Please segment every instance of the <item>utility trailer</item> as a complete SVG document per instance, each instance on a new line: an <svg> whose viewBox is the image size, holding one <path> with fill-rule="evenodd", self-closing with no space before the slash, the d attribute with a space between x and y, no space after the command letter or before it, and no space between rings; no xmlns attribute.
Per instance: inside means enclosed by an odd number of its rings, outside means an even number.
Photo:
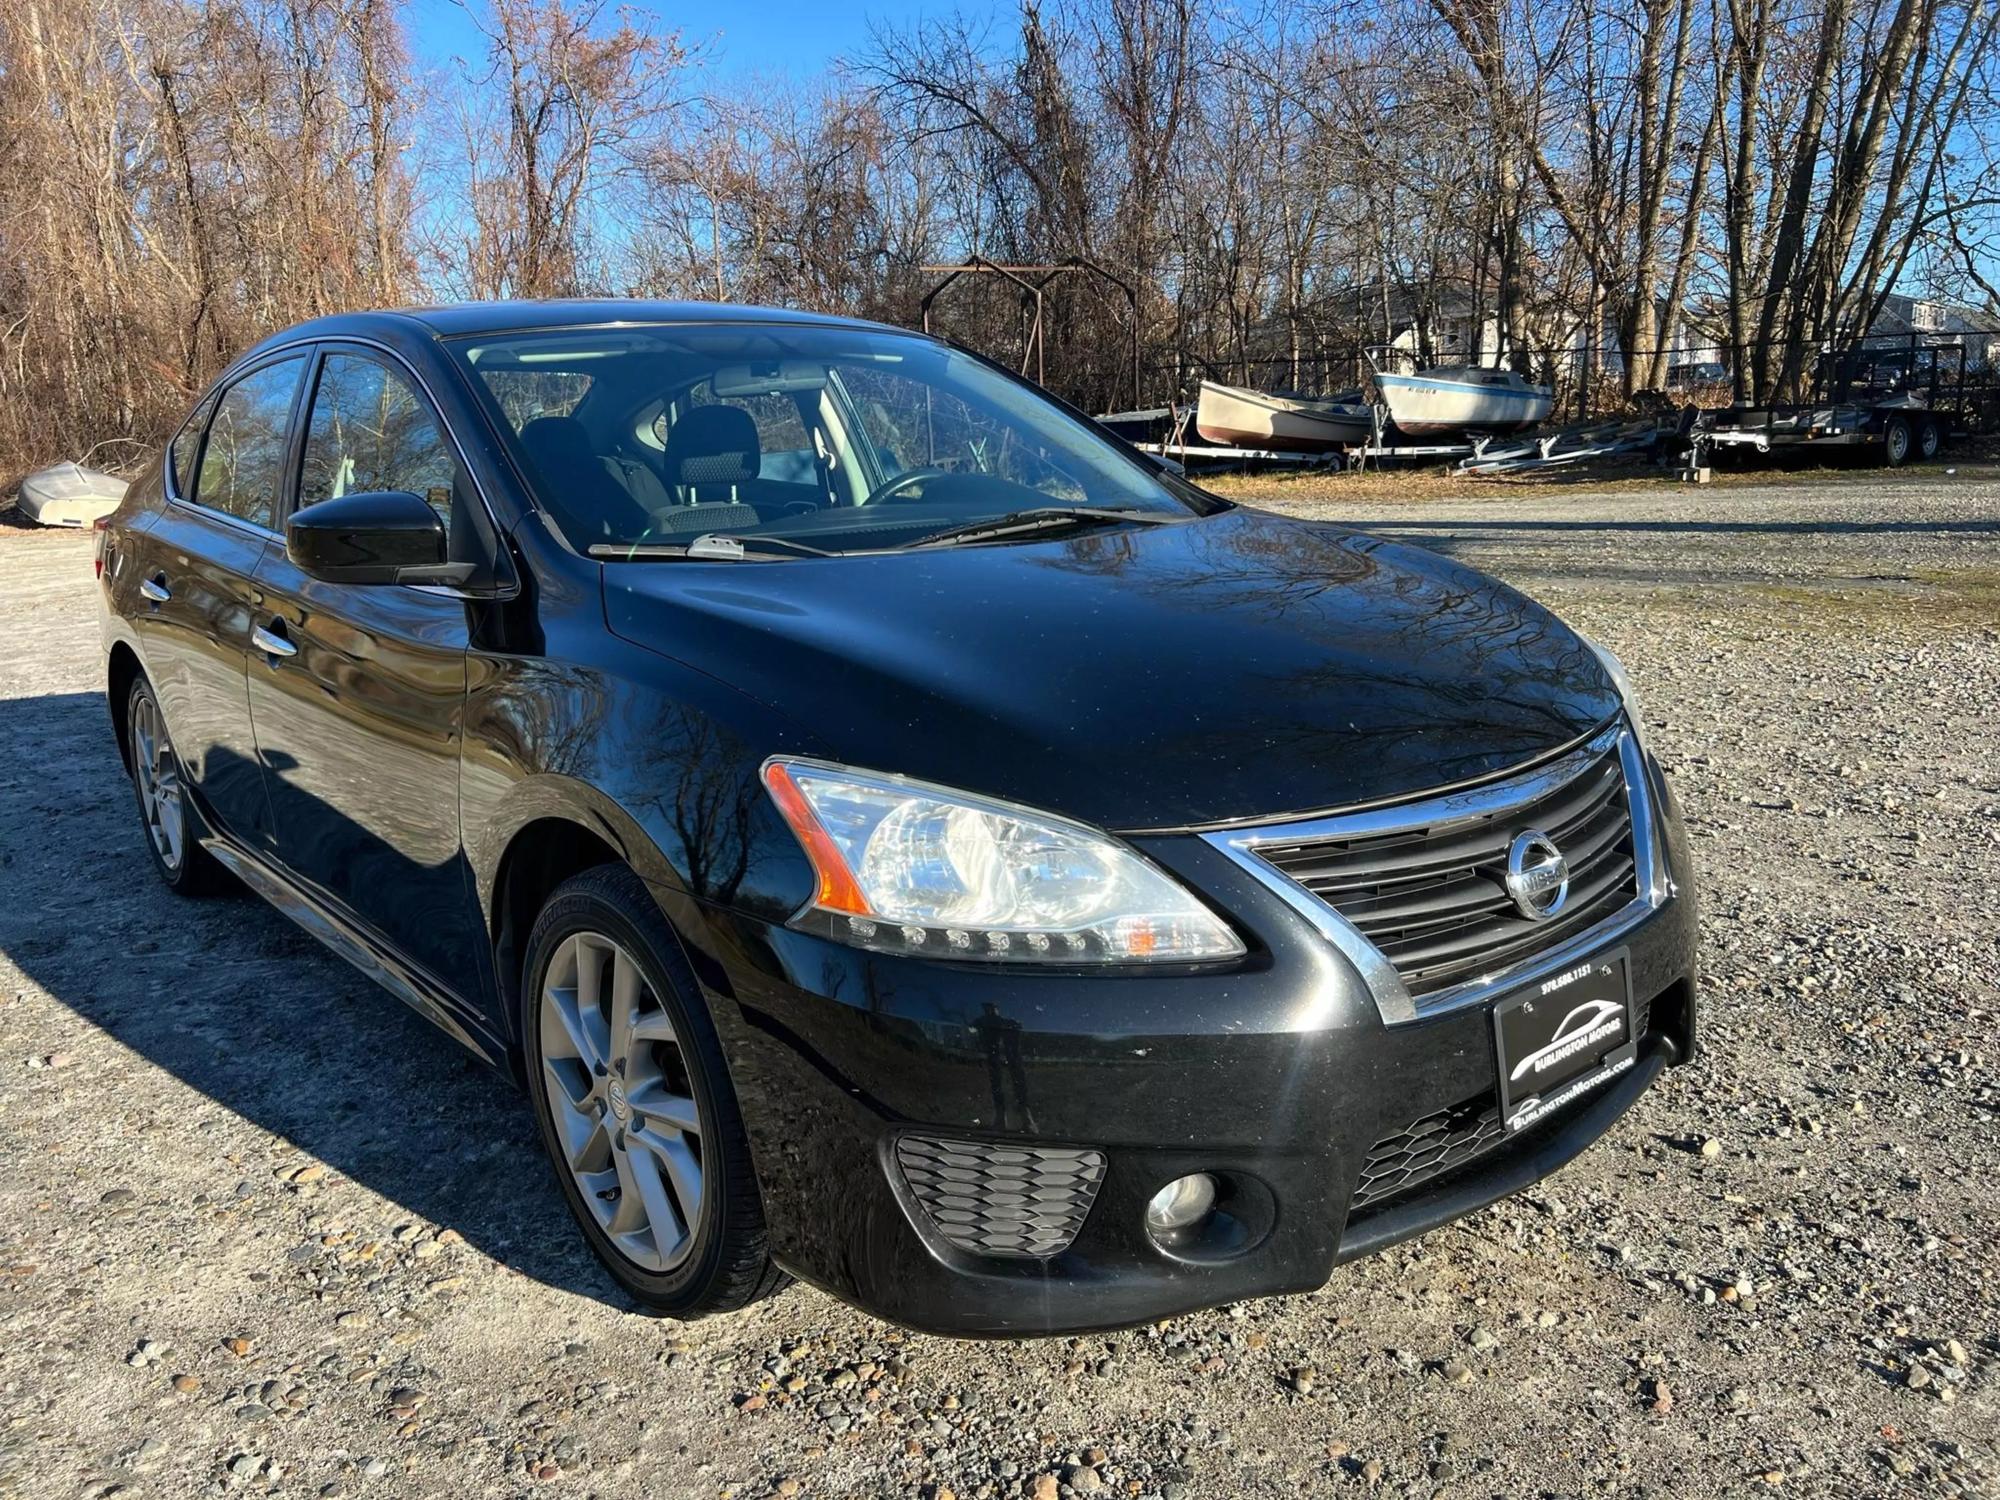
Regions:
<svg viewBox="0 0 2000 1500"><path fill-rule="evenodd" d="M1197 437L1189 440L1196 407L1176 404L1166 407L1100 414L1094 420L1141 451L1152 455L1181 472L1217 471L1245 467L1286 466L1307 468L1339 465L1343 460L1339 449L1317 452L1239 448L1211 444Z"/></svg>
<svg viewBox="0 0 2000 1500"><path fill-rule="evenodd" d="M1900 334L1870 337L1825 353L1791 381L1797 400L1698 409L1690 404L1649 417L1587 420L1537 435L1466 433L1456 441L1415 442L1389 425L1386 410L1377 405L1373 432L1367 442L1318 454L1229 448L1190 439L1194 407L1180 405L1108 414L1098 419L1146 450L1197 471L1256 466L1342 466L1355 471L1374 463L1450 463L1466 474L1521 473L1615 458L1681 462L1682 477L1702 477L1717 457L1849 450L1893 466L1933 458L1956 433L2000 430L2000 379L1985 340L1972 349L1962 335Z"/></svg>
<svg viewBox="0 0 2000 1500"><path fill-rule="evenodd" d="M1337 466L1343 460L1338 450L1318 453L1239 448L1165 441L1134 443L1134 447L1185 472L1198 472L1249 466L1263 467L1269 465L1309 468Z"/></svg>
<svg viewBox="0 0 2000 1500"><path fill-rule="evenodd" d="M1720 454L1779 454L1850 450L1891 467L1933 459L1952 435L1989 425L1994 407L1990 370L1970 370L1964 338L1910 334L1872 337L1822 356L1806 381L1807 389L1800 401L1730 405L1701 412L1691 431L1691 464L1702 467Z"/></svg>
<svg viewBox="0 0 2000 1500"><path fill-rule="evenodd" d="M1747 451L1762 455L1840 449L1873 451L1880 462L1891 467L1934 458L1942 447L1951 417L1931 410L1914 396L1870 404L1738 406L1705 411L1697 418L1692 435L1694 465L1705 465L1715 454Z"/></svg>
<svg viewBox="0 0 2000 1500"><path fill-rule="evenodd" d="M1692 411L1649 418L1584 422L1546 433L1526 435L1467 432L1460 441L1413 442L1387 425L1383 409L1376 407L1375 431L1370 442L1316 453L1228 447L1186 440L1187 411L1178 409L1168 431L1154 441L1135 441L1135 446L1194 472L1247 466L1338 467L1358 473L1372 463L1441 463L1455 459L1459 473L1495 474L1561 467L1611 457L1661 456L1670 448L1676 455L1685 448ZM1156 420L1169 415L1169 408L1156 411L1106 414L1096 420L1114 429L1137 420Z"/></svg>

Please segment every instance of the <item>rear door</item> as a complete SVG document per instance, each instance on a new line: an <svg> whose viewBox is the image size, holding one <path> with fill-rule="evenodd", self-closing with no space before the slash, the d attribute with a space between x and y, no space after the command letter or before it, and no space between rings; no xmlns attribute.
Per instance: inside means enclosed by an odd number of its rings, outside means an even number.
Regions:
<svg viewBox="0 0 2000 1500"><path fill-rule="evenodd" d="M293 407L308 359L300 352L276 356L237 376L202 408L173 444L164 480L168 498L153 526L131 538L142 608L133 618L143 660L182 766L210 820L253 850L268 847L270 822L246 698L247 641L256 607L254 575L273 544Z"/></svg>
<svg viewBox="0 0 2000 1500"><path fill-rule="evenodd" d="M249 666L249 695L260 756L265 767L279 858L320 899L331 899L459 994L476 994L485 980L475 944L479 910L460 849L459 760L466 682L467 604L446 589L398 585L359 586L321 582L298 570L280 545L268 549L257 577L264 601L255 623L266 633ZM430 405L401 364L359 347L329 345L321 352L302 414L297 505L373 490L409 490L427 498L451 527L464 525L463 507L478 503Z"/></svg>

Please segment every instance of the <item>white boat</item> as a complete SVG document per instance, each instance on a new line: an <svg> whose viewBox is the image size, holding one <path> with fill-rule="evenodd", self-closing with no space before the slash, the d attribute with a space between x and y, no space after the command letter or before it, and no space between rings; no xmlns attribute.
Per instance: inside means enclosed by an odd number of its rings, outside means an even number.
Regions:
<svg viewBox="0 0 2000 1500"><path fill-rule="evenodd" d="M1201 438L1221 446L1270 451L1318 452L1365 443L1374 435L1373 409L1364 404L1280 396L1205 380L1200 384L1195 427Z"/></svg>
<svg viewBox="0 0 2000 1500"><path fill-rule="evenodd" d="M64 463L32 473L21 481L16 508L28 518L46 526L83 527L115 510L126 495L127 481L102 472L85 469L73 463Z"/></svg>
<svg viewBox="0 0 2000 1500"><path fill-rule="evenodd" d="M1405 435L1424 436L1468 431L1515 432L1535 426L1549 415L1554 402L1551 388L1531 384L1515 370L1466 365L1440 366L1411 375L1377 372L1374 378L1393 424Z"/></svg>

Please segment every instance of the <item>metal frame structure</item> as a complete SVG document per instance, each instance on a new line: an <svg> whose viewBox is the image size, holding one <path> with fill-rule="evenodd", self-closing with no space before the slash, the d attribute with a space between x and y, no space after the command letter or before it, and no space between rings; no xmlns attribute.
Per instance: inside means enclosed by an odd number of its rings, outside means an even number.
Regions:
<svg viewBox="0 0 2000 1500"><path fill-rule="evenodd" d="M923 332L932 333L932 308L940 295L964 276L997 275L1019 290L1022 354L1019 372L1045 387L1045 290L1058 277L1082 272L1114 287L1123 295L1128 311L1129 357L1132 405L1141 403L1141 375L1138 291L1130 282L1097 263L1081 256L1070 256L1054 262L1034 264L1001 264L977 253L956 264L924 265L920 270L943 278L924 293L919 304Z"/></svg>

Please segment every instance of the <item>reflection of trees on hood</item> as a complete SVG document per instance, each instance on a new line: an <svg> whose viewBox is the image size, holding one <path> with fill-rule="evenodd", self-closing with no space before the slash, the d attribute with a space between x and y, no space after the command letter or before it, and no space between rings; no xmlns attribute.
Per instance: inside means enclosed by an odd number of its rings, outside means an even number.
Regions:
<svg viewBox="0 0 2000 1500"><path fill-rule="evenodd" d="M1120 586L1157 594L1193 616L1237 617L1279 623L1315 647L1308 660L1243 678L1249 698L1302 705L1296 716L1267 716L1257 745L1245 745L1237 723L1190 724L1181 746L1236 758L1283 750L1309 754L1331 736L1377 744L1384 754L1414 744L1447 758L1438 771L1449 780L1454 747L1483 764L1499 749L1525 758L1574 736L1576 726L1562 699L1601 688L1601 673L1591 652L1549 612L1517 591L1438 554L1332 526L1243 514L1189 524L1170 539L1153 530L1089 535L1034 560L1053 570L1116 579ZM1506 704L1504 731L1492 709Z"/></svg>
<svg viewBox="0 0 2000 1500"><path fill-rule="evenodd" d="M1135 588L1171 594L1198 612L1205 596L1216 596L1214 601L1281 613L1366 577L1376 565L1352 543L1367 539L1333 528L1271 520L1261 526L1237 515L1183 523L1173 536L1180 548L1167 554L1170 566L1156 566L1146 543L1158 537L1158 528L1132 529L1081 536L1060 549L1040 549L1032 561L1054 570L1116 579Z"/></svg>

